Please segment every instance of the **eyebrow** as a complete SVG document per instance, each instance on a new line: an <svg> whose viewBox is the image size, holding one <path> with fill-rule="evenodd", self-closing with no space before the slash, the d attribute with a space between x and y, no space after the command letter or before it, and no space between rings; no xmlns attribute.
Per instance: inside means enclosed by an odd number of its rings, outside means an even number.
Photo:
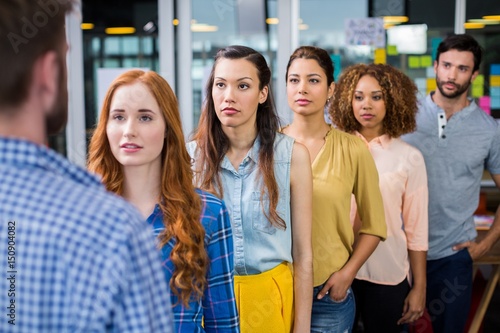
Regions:
<svg viewBox="0 0 500 333"><path fill-rule="evenodd" d="M252 80L252 81L254 80L250 77L244 77L237 79L237 81L248 80ZM214 80L218 80L227 81L225 78L221 77L214 77Z"/></svg>
<svg viewBox="0 0 500 333"><path fill-rule="evenodd" d="M305 76L310 77L317 76L321 77L321 75L316 73L312 73ZM291 73L287 76L291 77L289 76L299 76L299 74Z"/></svg>
<svg viewBox="0 0 500 333"><path fill-rule="evenodd" d="M138 109L140 110L136 110L140 113L153 113L155 112L149 109ZM115 113L113 112L119 113L123 113L126 111L123 109L116 108L118 109L114 109L110 110L110 113Z"/></svg>
<svg viewBox="0 0 500 333"><path fill-rule="evenodd" d="M444 61L441 62L445 65L453 65L457 67L462 68L468 69L472 67L471 66L462 64L455 65L450 62L442 60Z"/></svg>
<svg viewBox="0 0 500 333"><path fill-rule="evenodd" d="M382 93L382 90L376 90L371 92L372 94L375 93ZM362 93L364 92L360 90L356 90L353 92L358 93Z"/></svg>

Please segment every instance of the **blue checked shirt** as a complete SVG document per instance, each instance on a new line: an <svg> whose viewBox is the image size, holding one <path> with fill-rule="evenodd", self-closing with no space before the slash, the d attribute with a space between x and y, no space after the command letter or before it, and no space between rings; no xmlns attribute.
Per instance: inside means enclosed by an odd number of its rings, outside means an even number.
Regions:
<svg viewBox="0 0 500 333"><path fill-rule="evenodd" d="M150 228L124 200L106 192L98 179L47 148L21 140L0 137L0 249L1 267L0 290L0 332L32 333L91 332L172 332L172 318L168 287L164 278L159 253L155 250Z"/></svg>
<svg viewBox="0 0 500 333"><path fill-rule="evenodd" d="M239 332L239 320L234 296L233 261L233 242L230 221L224 202L207 192L197 190L203 205L200 221L205 229L205 247L208 253L210 264L207 279L208 284L201 301L191 301L188 308L182 305L175 295L171 294L171 304L178 304L173 308L176 333L191 333L210 332L217 333L228 332L235 333ZM170 258L170 254L175 243L175 239L171 239L162 249L163 265L167 281L171 279L175 268ZM148 221L153 227L154 233L157 237L164 229L163 216L158 204Z"/></svg>

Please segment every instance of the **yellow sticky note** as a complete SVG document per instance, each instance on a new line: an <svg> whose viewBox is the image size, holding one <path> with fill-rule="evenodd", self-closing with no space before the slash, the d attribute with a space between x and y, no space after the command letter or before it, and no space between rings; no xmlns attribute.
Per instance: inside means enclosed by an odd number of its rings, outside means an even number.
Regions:
<svg viewBox="0 0 500 333"><path fill-rule="evenodd" d="M385 64L386 62L386 52L385 48L376 48L374 52L374 63L377 64Z"/></svg>
<svg viewBox="0 0 500 333"><path fill-rule="evenodd" d="M393 56L397 56L398 55L397 46L395 45L387 45L387 55Z"/></svg>
<svg viewBox="0 0 500 333"><path fill-rule="evenodd" d="M484 96L484 90L483 85L473 85L471 91L471 93L472 97L477 98Z"/></svg>
<svg viewBox="0 0 500 333"><path fill-rule="evenodd" d="M500 86L500 75L490 75L490 86Z"/></svg>
<svg viewBox="0 0 500 333"><path fill-rule="evenodd" d="M408 64L409 68L420 68L420 57L418 56L408 56Z"/></svg>
<svg viewBox="0 0 500 333"><path fill-rule="evenodd" d="M420 63L421 67L431 67L432 65L432 59L430 55L424 55L420 57Z"/></svg>
<svg viewBox="0 0 500 333"><path fill-rule="evenodd" d="M427 78L427 94L435 90L437 86L436 83L436 79L434 78Z"/></svg>

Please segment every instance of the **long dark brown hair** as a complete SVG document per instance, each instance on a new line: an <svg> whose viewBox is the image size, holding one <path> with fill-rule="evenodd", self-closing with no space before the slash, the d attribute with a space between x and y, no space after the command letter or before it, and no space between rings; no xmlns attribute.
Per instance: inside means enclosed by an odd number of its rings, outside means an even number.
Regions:
<svg viewBox="0 0 500 333"><path fill-rule="evenodd" d="M186 149L177 99L169 84L159 75L152 71L130 70L115 79L108 90L102 109L99 121L92 137L89 148L88 169L93 172L100 174L107 189L120 195L122 194L124 178L121 165L112 154L106 132L111 102L117 89L122 86L140 82L146 85L158 103L166 124L166 135L163 145L159 204L162 212L165 229L159 236L159 246L164 247L173 236L176 241L170 255L175 268L170 284L172 291L186 306L193 295L199 300L202 296L207 284L206 275L208 269L209 261L204 242L205 231L200 221L202 206L201 200L194 188L190 157Z"/></svg>
<svg viewBox="0 0 500 333"><path fill-rule="evenodd" d="M216 194L222 198L223 192L221 180L219 173L221 163L229 147L229 140L223 131L221 123L216 114L212 91L214 83L214 75L215 69L221 59L245 59L254 65L258 73L260 90L267 86L269 90L267 100L258 106L256 118L257 135L260 141L259 158L259 170L264 182L264 187L261 192L261 200L267 188L269 199L269 216L265 215L275 227L285 228L285 222L276 212L279 196L278 187L274 173L274 145L276 134L279 129L279 119L275 107L270 85L271 77L271 72L263 55L251 48L244 46L234 45L218 50L205 90L206 96L197 129L192 138L197 143L196 182L201 188Z"/></svg>

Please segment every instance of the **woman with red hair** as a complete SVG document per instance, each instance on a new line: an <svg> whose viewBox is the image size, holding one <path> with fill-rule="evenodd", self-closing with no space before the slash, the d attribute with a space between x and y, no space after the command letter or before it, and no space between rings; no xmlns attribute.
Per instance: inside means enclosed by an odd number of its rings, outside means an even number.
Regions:
<svg viewBox="0 0 500 333"><path fill-rule="evenodd" d="M208 193L194 188L190 156L186 150L177 100L168 83L159 75L152 71L130 70L115 79L108 90L97 127L90 142L88 168L101 176L108 190L122 196L136 206L153 229L161 249L165 274L170 284L176 332L239 332L239 321L235 303L233 280L233 241L229 217L223 201Z"/></svg>

